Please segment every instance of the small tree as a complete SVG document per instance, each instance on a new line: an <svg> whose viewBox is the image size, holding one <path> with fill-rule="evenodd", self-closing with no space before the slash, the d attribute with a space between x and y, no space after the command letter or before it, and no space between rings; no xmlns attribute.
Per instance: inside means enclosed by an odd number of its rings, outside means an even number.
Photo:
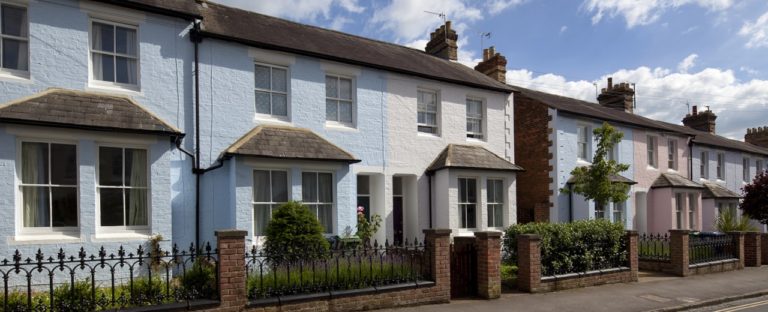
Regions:
<svg viewBox="0 0 768 312"><path fill-rule="evenodd" d="M629 169L629 165L616 162L618 161L606 159L608 152L612 150L614 146L620 142L624 135L605 121L601 127L594 129L593 133L598 144L591 166L576 167L571 173L573 177L573 186L572 190L566 189L561 190L567 193L571 191L583 196L588 200L593 200L598 208L605 208L609 202L621 202L626 201L629 197L628 193L629 189L629 184L611 181L611 176L616 176Z"/></svg>
<svg viewBox="0 0 768 312"><path fill-rule="evenodd" d="M324 255L329 250L329 243L323 235L324 229L317 219L309 210L307 206L295 201L291 201L279 206L273 213L272 219L267 226L266 231L265 253L272 259L276 261L297 256L307 257Z"/></svg>
<svg viewBox="0 0 768 312"><path fill-rule="evenodd" d="M744 215L752 219L756 220L762 224L768 224L768 171L763 171L758 174L751 183L742 188L744 200L740 203L740 209L742 209Z"/></svg>

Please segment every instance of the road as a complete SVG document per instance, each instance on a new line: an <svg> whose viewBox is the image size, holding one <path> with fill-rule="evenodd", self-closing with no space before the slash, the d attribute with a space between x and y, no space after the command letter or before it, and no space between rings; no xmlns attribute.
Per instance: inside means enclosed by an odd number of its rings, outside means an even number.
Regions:
<svg viewBox="0 0 768 312"><path fill-rule="evenodd" d="M762 297L740 300L726 303L714 306L707 307L691 310L688 311L695 312L761 312L768 311L768 296L762 296Z"/></svg>

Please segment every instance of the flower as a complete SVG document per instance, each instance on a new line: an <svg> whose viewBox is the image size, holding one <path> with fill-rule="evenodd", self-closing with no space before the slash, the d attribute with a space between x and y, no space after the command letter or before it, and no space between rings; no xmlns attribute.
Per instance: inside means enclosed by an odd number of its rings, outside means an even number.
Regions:
<svg viewBox="0 0 768 312"><path fill-rule="evenodd" d="M363 213L364 211L364 207L362 206L358 206L357 208L357 212L359 213Z"/></svg>

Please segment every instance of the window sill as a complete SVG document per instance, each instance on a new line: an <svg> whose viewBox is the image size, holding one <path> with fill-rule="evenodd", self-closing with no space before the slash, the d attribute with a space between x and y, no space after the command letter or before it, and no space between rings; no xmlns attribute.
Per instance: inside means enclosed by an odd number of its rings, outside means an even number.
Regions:
<svg viewBox="0 0 768 312"><path fill-rule="evenodd" d="M592 164L592 163L583 159L579 158L578 158L576 163L578 167L579 166L591 166Z"/></svg>
<svg viewBox="0 0 768 312"><path fill-rule="evenodd" d="M356 132L359 130L353 126L355 125L326 121L325 123L325 127L326 129L343 131L352 131Z"/></svg>
<svg viewBox="0 0 768 312"><path fill-rule="evenodd" d="M144 96L139 86L126 86L111 84L103 84L98 82L90 81L85 89L87 91L116 93L131 96Z"/></svg>
<svg viewBox="0 0 768 312"><path fill-rule="evenodd" d="M649 165L647 165L646 168L648 170L657 171L660 170L656 167Z"/></svg>
<svg viewBox="0 0 768 312"><path fill-rule="evenodd" d="M113 242L129 240L148 240L153 236L149 234L144 232L125 232L121 233L98 233L90 237L92 242Z"/></svg>
<svg viewBox="0 0 768 312"><path fill-rule="evenodd" d="M12 71L4 69L0 69L0 80L14 82L31 83L30 73L21 71Z"/></svg>
<svg viewBox="0 0 768 312"><path fill-rule="evenodd" d="M51 244L70 243L74 243L83 242L82 236L81 238L79 233L51 233L49 234L23 234L8 238L8 242L10 245L25 244Z"/></svg>
<svg viewBox="0 0 768 312"><path fill-rule="evenodd" d="M254 122L258 122L276 124L285 125L289 125L291 124L290 119L286 116L276 116L260 114L256 114L254 118Z"/></svg>
<svg viewBox="0 0 768 312"><path fill-rule="evenodd" d="M479 138L473 138L467 137L466 140L467 142L474 143L485 143L487 142L483 139Z"/></svg>
<svg viewBox="0 0 768 312"><path fill-rule="evenodd" d="M417 133L419 137L431 138L438 139L440 138L440 135L432 133L420 132L420 131Z"/></svg>

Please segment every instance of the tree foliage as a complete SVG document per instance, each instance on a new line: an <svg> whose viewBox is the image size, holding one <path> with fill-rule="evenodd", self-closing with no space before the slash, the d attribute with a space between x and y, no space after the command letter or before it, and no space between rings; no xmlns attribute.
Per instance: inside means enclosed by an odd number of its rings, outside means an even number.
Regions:
<svg viewBox="0 0 768 312"><path fill-rule="evenodd" d="M757 228L750 223L750 219L745 216L738 218L737 214L733 210L725 209L718 216L715 221L715 228L720 232L725 232L723 233L738 231L757 231Z"/></svg>
<svg viewBox="0 0 768 312"><path fill-rule="evenodd" d="M598 207L605 207L611 202L621 202L626 201L629 197L628 192L631 185L611 181L611 176L617 176L621 173L629 169L629 165L620 163L607 157L609 153L615 145L619 143L623 137L623 133L618 131L608 123L604 122L602 126L593 130L593 133L598 145L593 158L592 165L579 167L575 168L571 173L573 177L573 186L572 190L566 189L561 190L567 193L571 191L583 196L588 200L593 200Z"/></svg>
<svg viewBox="0 0 768 312"><path fill-rule="evenodd" d="M279 206L274 212L271 220L266 229L266 240L264 249L266 254L272 259L277 260L298 255L306 254L310 252L314 254L325 254L329 248L329 243L323 235L324 229L317 219L309 210L307 206L295 201L291 201Z"/></svg>
<svg viewBox="0 0 768 312"><path fill-rule="evenodd" d="M752 219L756 220L763 224L768 224L768 171L763 171L758 174L751 183L746 185L742 188L744 200L740 203L740 207L745 215Z"/></svg>

